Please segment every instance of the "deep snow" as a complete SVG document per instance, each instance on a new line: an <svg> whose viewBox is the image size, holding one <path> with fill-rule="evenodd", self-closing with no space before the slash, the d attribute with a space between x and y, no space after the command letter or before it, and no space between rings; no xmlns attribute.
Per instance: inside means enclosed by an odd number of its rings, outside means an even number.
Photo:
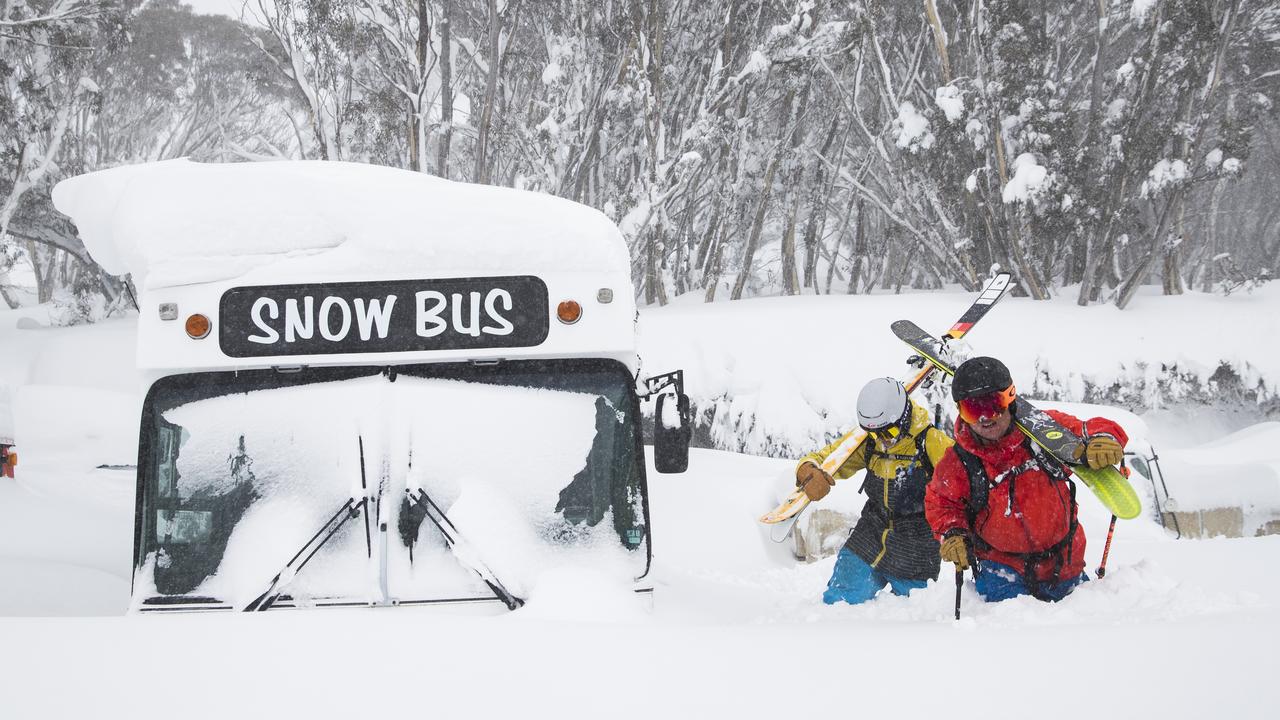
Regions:
<svg viewBox="0 0 1280 720"><path fill-rule="evenodd" d="M962 621L953 621L951 577L905 599L883 595L869 605L826 607L819 599L834 560L797 565L785 544L772 544L756 519L788 483L792 462L695 449L686 475L650 475L656 590L652 599L636 598L584 566L564 566L543 574L522 611L398 609L118 617L128 605L133 492L133 472L97 466L133 463L140 389L131 378L131 321L77 328L17 330L15 314L0 313L0 342L19 351L2 359L23 452L18 481L0 485L0 637L0 708L6 717L204 717L253 716L328 717L407 712L447 716L618 717L924 716L969 717L1043 716L1271 717L1275 701L1269 685L1280 627L1279 537L1178 541L1145 517L1118 525L1106 579L1090 582L1057 606L1025 599L985 606L966 585ZM1207 446L1159 447L1173 492L1218 491L1245 468L1274 468L1280 458L1274 424L1260 424L1228 437L1217 427ZM1107 519L1093 498L1081 493L1090 569L1100 557ZM687 309L708 328L731 327L741 307ZM844 482L819 506L855 510L861 502L854 482ZM898 369L902 351L868 344L857 367L883 352ZM913 295L909 303L963 305L954 293L949 299ZM806 299L790 324L805 325L818 301ZM1179 470L1198 461L1218 463L1211 476ZM824 317L842 312L850 300L833 297ZM1160 418L1143 417L1152 437L1159 436ZM840 383L858 381L841 368Z"/></svg>
<svg viewBox="0 0 1280 720"><path fill-rule="evenodd" d="M789 462L695 450L687 476L652 476L657 589L650 610L624 592L596 582L586 569L566 567L542 580L525 609L509 614L477 616L420 609L293 611L172 616L3 618L0 693L8 717L137 716L227 717L255 713L310 718L412 711L415 715L569 717L769 717L778 714L1009 717L1036 706L1036 716L1079 718L1082 712L1137 717L1268 717L1280 581L1266 569L1280 559L1280 537L1178 542L1148 523L1125 523L1118 529L1106 579L1085 584L1065 602L1048 606L1026 599L984 606L966 586L962 621L951 619L953 588L947 580L905 599L884 595L868 605L827 607L818 598L833 561L795 566L752 520ZM126 530L127 521L60 527L86 544ZM1084 507L1092 567L1100 553L1105 521L1095 506ZM80 594L124 599L125 585L76 586ZM4 506L39 509L10 488ZM48 526L26 530L41 541L60 532Z"/></svg>

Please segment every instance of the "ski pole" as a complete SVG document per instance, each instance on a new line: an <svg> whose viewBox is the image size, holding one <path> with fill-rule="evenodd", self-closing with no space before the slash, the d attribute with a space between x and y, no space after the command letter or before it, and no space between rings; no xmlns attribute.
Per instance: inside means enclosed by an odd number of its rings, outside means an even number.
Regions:
<svg viewBox="0 0 1280 720"><path fill-rule="evenodd" d="M959 620L961 616L961 593L963 581L963 571L957 564L955 572L955 619Z"/></svg>
<svg viewBox="0 0 1280 720"><path fill-rule="evenodd" d="M1103 552L1100 566L1097 568L1096 573L1099 579L1105 577L1106 566L1113 535L1117 520L1117 516L1113 514L1111 517L1109 529Z"/></svg>

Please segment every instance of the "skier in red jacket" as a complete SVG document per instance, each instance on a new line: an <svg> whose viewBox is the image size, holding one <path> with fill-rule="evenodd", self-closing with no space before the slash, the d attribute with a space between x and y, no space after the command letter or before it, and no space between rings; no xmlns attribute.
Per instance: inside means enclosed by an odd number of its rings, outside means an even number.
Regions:
<svg viewBox="0 0 1280 720"><path fill-rule="evenodd" d="M1084 574L1085 532L1078 524L1075 485L1062 465L1027 439L1014 425L1012 407L1017 394L1007 367L992 357L975 357L960 365L953 378L952 395L959 405L954 444L938 463L925 495L926 519L940 543L940 558L966 570L971 552L977 559L976 588L987 601L998 601L1025 594L1047 601L1061 600L1088 577ZM1084 421L1065 413L1049 410L1051 417L1086 440L1084 461L1093 468L1120 463L1127 436L1117 423L1100 417Z"/></svg>

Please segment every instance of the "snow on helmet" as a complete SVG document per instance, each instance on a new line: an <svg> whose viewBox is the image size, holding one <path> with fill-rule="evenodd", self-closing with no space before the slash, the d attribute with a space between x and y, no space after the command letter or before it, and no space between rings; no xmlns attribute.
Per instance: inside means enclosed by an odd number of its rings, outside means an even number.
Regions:
<svg viewBox="0 0 1280 720"><path fill-rule="evenodd" d="M951 391L952 397L957 403L963 399L1004 392L1010 389L1013 384L1009 370L1001 361L990 357L980 356L969 359L958 367L952 380Z"/></svg>
<svg viewBox="0 0 1280 720"><path fill-rule="evenodd" d="M901 425L910 420L911 408L904 386L896 379L886 377L875 379L867 383L861 391L857 400L857 414L860 427L869 432L881 430L893 425Z"/></svg>

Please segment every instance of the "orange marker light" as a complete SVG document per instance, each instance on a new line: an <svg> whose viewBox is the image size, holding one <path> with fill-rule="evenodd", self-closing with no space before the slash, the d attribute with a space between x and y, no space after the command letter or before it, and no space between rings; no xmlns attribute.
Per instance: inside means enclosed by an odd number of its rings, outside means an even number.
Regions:
<svg viewBox="0 0 1280 720"><path fill-rule="evenodd" d="M582 310L581 305L577 302L573 300L566 300L559 303L557 309L557 316L560 321L565 324L574 324L581 318Z"/></svg>
<svg viewBox="0 0 1280 720"><path fill-rule="evenodd" d="M210 333L211 328L211 324L208 318L201 314L193 314L187 318L185 325L185 329L188 335L193 339L202 339Z"/></svg>

